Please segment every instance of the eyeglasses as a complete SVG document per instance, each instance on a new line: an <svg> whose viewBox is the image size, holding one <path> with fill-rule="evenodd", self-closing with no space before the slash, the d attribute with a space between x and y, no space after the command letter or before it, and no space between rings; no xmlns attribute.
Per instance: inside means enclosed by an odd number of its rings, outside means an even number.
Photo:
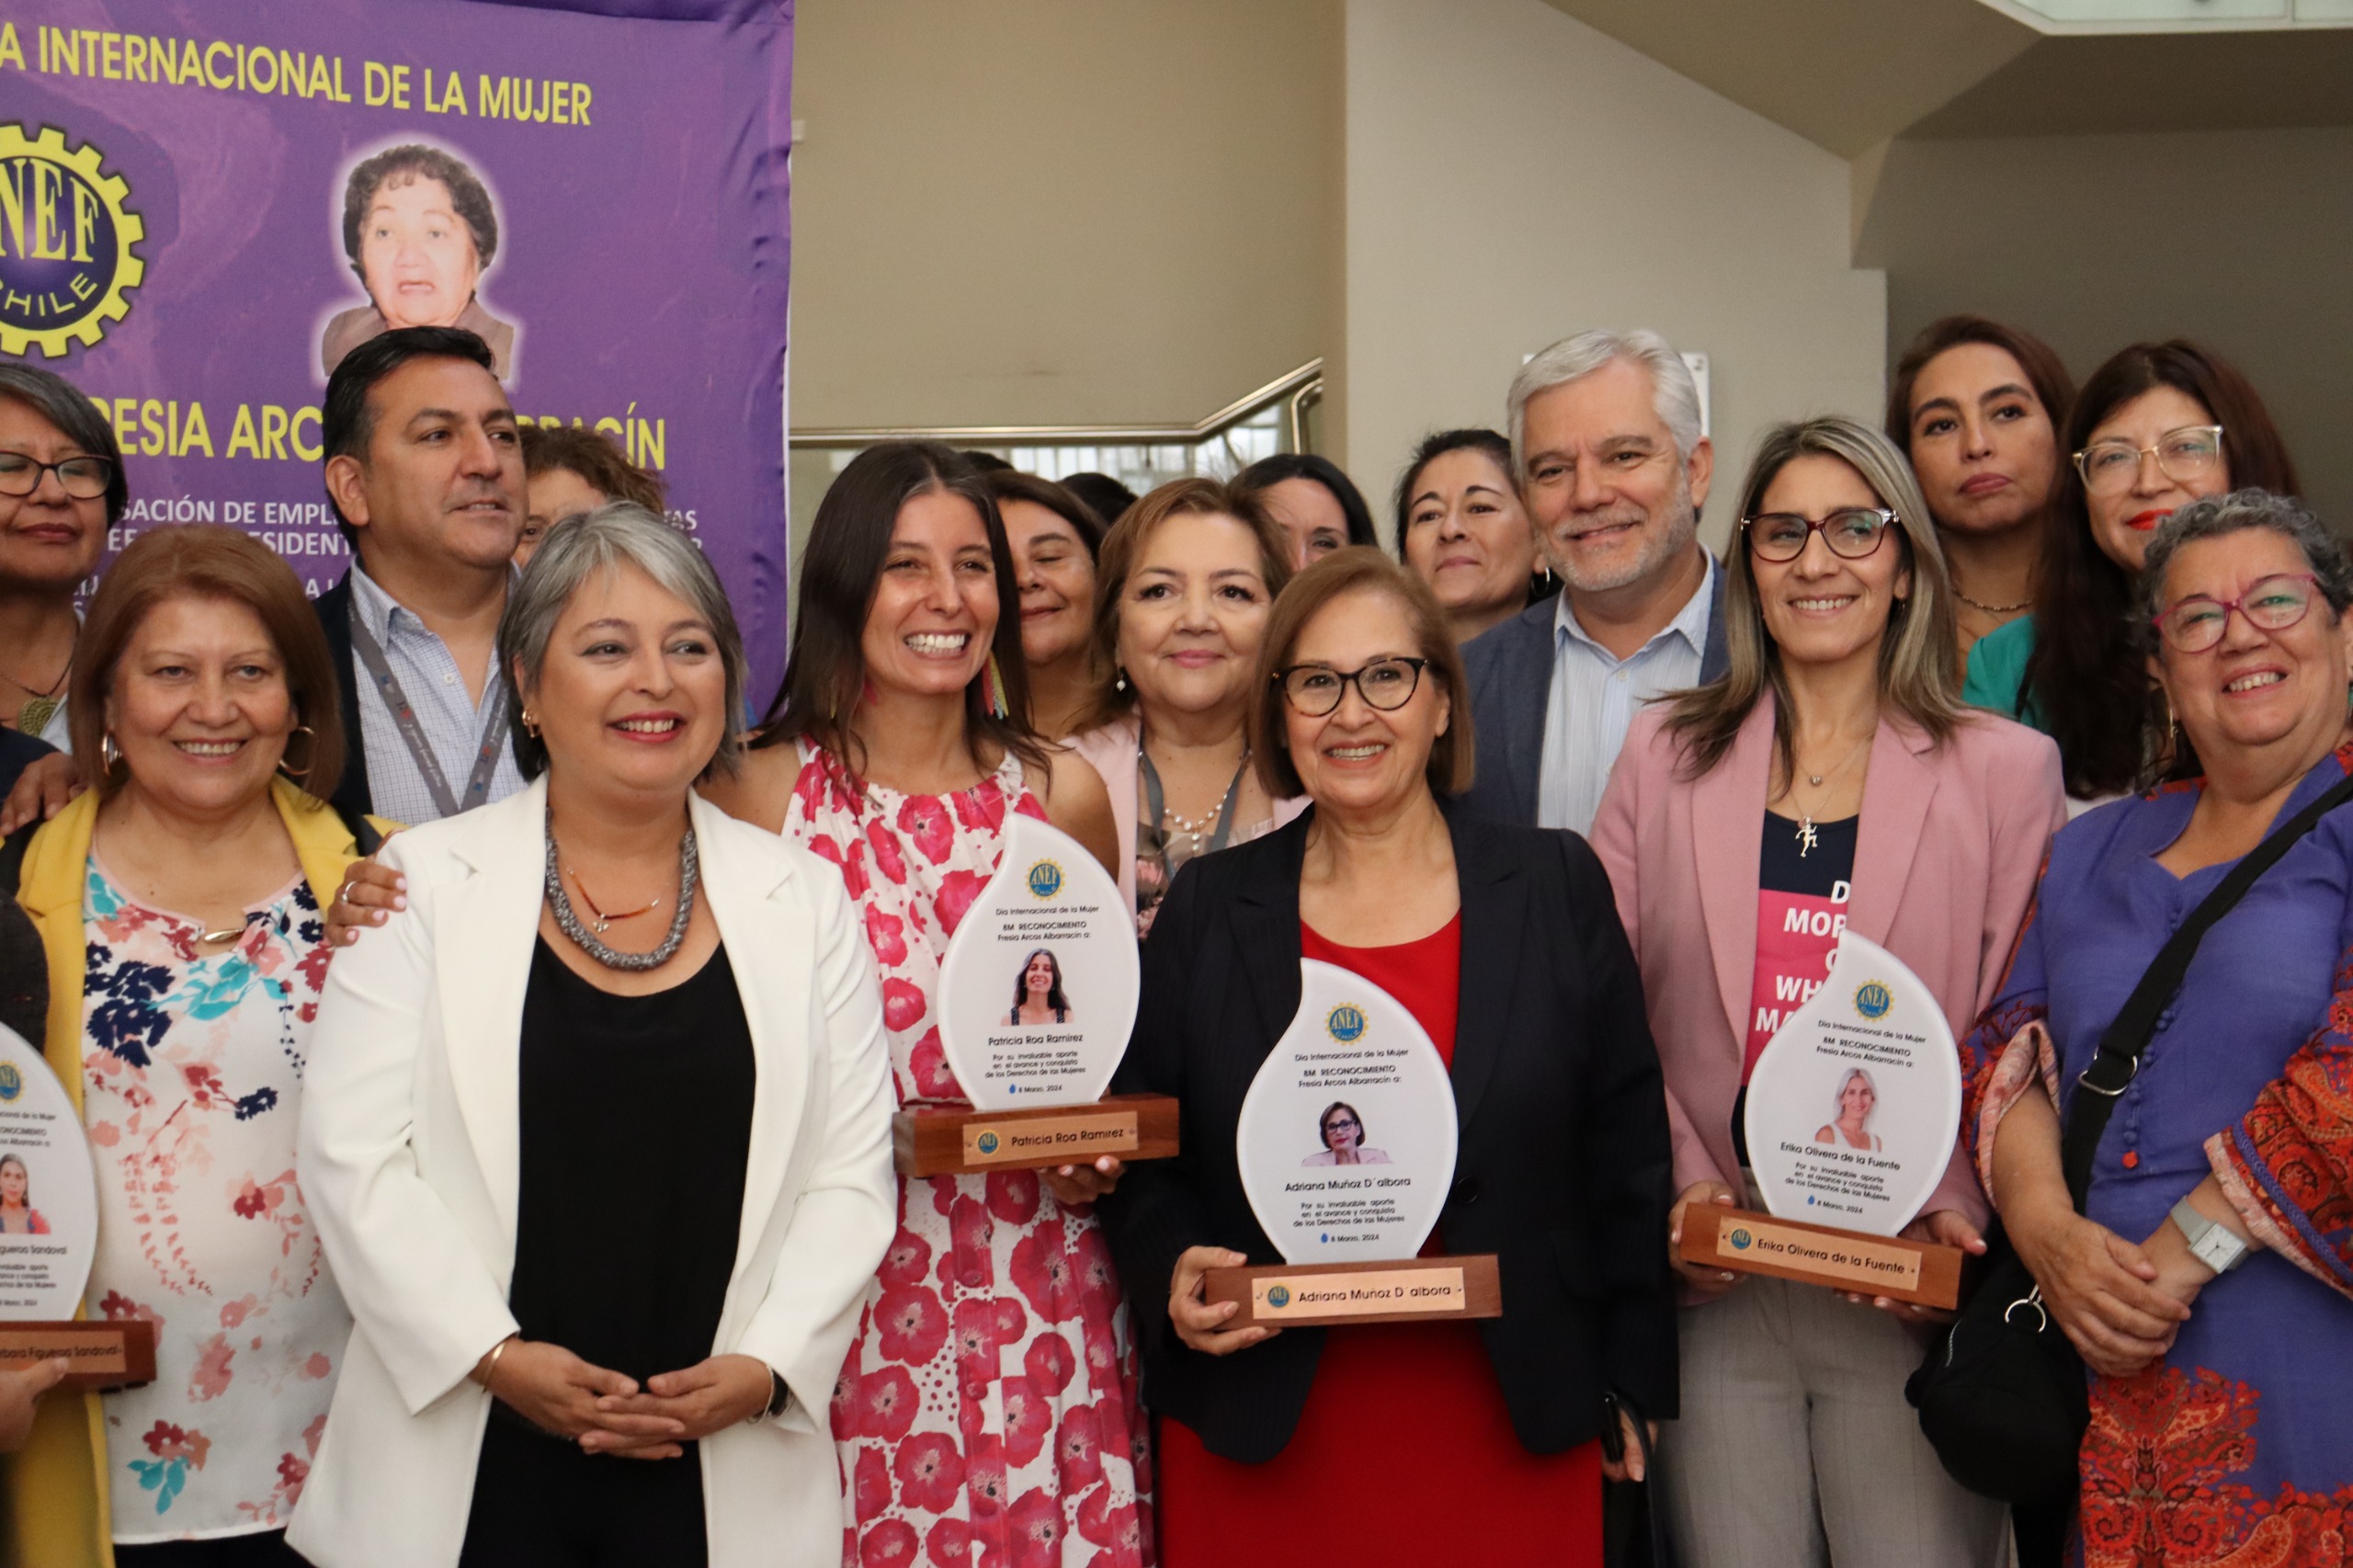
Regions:
<svg viewBox="0 0 2353 1568"><path fill-rule="evenodd" d="M1347 687L1353 684L1366 704L1380 711L1394 711L1405 706L1415 694L1422 671L1431 661L1422 657L1393 657L1375 661L1355 671L1342 672L1322 665L1293 665L1273 676L1290 708L1306 717L1324 717L1335 711L1343 700Z"/></svg>
<svg viewBox="0 0 2353 1568"><path fill-rule="evenodd" d="M2257 580L2238 599L2220 600L2206 595L2188 595L2152 619L2165 642L2178 653L2198 653L2211 650L2223 639L2230 613L2237 610L2253 627L2265 631L2280 631L2295 626L2306 617L2316 596L2317 579L2310 574L2274 574Z"/></svg>
<svg viewBox="0 0 2353 1568"><path fill-rule="evenodd" d="M97 499L106 494L115 471L115 464L108 458L90 456L72 457L56 463L40 463L25 454L0 451L0 494L18 498L32 495L40 486L44 473L55 472L66 496L75 499Z"/></svg>
<svg viewBox="0 0 2353 1568"><path fill-rule="evenodd" d="M2094 441L2073 459L2088 494L2105 497L2129 491L2141 473L2143 458L2154 458L2162 474L2184 487L2211 478L2222 468L2223 427L2218 425L2183 426L2165 432L2153 448L2138 448L2122 437Z"/></svg>
<svg viewBox="0 0 2353 1568"><path fill-rule="evenodd" d="M1796 560L1804 552L1811 535L1819 531L1831 553L1844 560L1859 560L1873 555L1889 528L1897 522L1897 515L1888 508L1842 508L1817 521L1794 513L1767 513L1746 519L1742 524L1751 555L1768 562L1785 562Z"/></svg>
<svg viewBox="0 0 2353 1568"><path fill-rule="evenodd" d="M1360 1123L1352 1118L1339 1117L1331 1119L1324 1124L1325 1131L1361 1131Z"/></svg>

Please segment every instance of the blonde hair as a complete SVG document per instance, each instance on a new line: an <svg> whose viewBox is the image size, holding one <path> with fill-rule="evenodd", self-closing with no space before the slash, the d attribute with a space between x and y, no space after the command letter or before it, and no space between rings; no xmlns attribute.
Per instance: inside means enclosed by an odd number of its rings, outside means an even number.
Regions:
<svg viewBox="0 0 2353 1568"><path fill-rule="evenodd" d="M1901 563L1911 574L1911 596L1893 604L1879 652L1880 699L1942 744L1965 716L1957 679L1956 634L1949 579L1931 517L1908 460L1884 433L1842 415L1778 425L1765 432L1743 485L1737 516L1741 525L1755 515L1769 484L1789 463L1806 455L1834 457L1852 468L1896 518ZM1769 689L1781 714L1790 712L1790 698L1778 647L1767 632L1743 527L1728 553L1723 609L1728 663L1726 676L1711 685L1671 695L1666 725L1682 746L1687 777L1702 776L1722 760L1757 702ZM1784 778L1794 768L1789 725L1778 723L1775 744Z"/></svg>

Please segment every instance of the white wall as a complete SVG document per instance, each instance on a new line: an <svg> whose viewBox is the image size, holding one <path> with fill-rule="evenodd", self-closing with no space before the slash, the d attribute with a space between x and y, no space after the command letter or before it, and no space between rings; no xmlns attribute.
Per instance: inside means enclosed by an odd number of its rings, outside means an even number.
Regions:
<svg viewBox="0 0 2353 1568"><path fill-rule="evenodd" d="M1681 348L1710 354L1719 486L1706 512L1710 540L1724 540L1740 471L1762 425L1814 413L1842 412L1877 420L1885 363L1886 294L1883 275L1850 266L1848 164L1537 0L1348 0L1346 16L1347 450L1351 470L1381 510L1413 444L1427 431L1460 424L1503 426L1505 392L1524 354L1587 326L1653 326Z"/></svg>

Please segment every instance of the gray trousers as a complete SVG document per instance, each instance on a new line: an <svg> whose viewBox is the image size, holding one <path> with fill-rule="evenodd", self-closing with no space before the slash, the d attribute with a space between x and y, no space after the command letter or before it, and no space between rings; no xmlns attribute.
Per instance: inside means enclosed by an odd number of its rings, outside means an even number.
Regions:
<svg viewBox="0 0 2353 1568"><path fill-rule="evenodd" d="M1666 1523L1682 1568L1995 1568L2007 1558L2008 1542L2005 1506L1972 1494L1949 1478L1921 1434L1902 1387L1922 1354L1918 1342L1889 1314L1848 1303L1826 1289L1751 1275L1715 1302L1680 1311L1681 1419L1664 1425L1659 1449Z"/></svg>

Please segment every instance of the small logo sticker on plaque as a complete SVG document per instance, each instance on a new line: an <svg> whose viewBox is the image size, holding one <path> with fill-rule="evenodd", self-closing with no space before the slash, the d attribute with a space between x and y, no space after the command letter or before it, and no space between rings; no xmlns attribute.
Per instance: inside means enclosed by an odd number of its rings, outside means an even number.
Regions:
<svg viewBox="0 0 2353 1568"><path fill-rule="evenodd" d="M1267 1296L1268 1305L1278 1310L1287 1307L1290 1300L1290 1293L1287 1287L1279 1284L1269 1288Z"/></svg>
<svg viewBox="0 0 2353 1568"><path fill-rule="evenodd" d="M1052 860L1042 860L1031 865L1027 876L1028 885L1032 896L1041 901L1051 900L1057 896L1063 889L1064 879L1063 868Z"/></svg>
<svg viewBox="0 0 2353 1568"><path fill-rule="evenodd" d="M1859 986L1855 994L1855 1007L1858 1014L1866 1020L1876 1021L1886 1016L1893 1005L1893 991L1884 983L1874 979Z"/></svg>
<svg viewBox="0 0 2353 1568"><path fill-rule="evenodd" d="M6 1062L0 1062L0 1102L15 1102L23 1092L24 1078L14 1064Z"/></svg>
<svg viewBox="0 0 2353 1568"><path fill-rule="evenodd" d="M994 1131L983 1131L976 1139L976 1145L980 1152L985 1154L995 1153L999 1146L999 1139Z"/></svg>
<svg viewBox="0 0 2353 1568"><path fill-rule="evenodd" d="M1344 1044L1355 1042L1363 1035L1367 1027L1366 1016L1360 1008L1350 1003L1332 1008L1327 1016L1325 1028L1333 1039Z"/></svg>

